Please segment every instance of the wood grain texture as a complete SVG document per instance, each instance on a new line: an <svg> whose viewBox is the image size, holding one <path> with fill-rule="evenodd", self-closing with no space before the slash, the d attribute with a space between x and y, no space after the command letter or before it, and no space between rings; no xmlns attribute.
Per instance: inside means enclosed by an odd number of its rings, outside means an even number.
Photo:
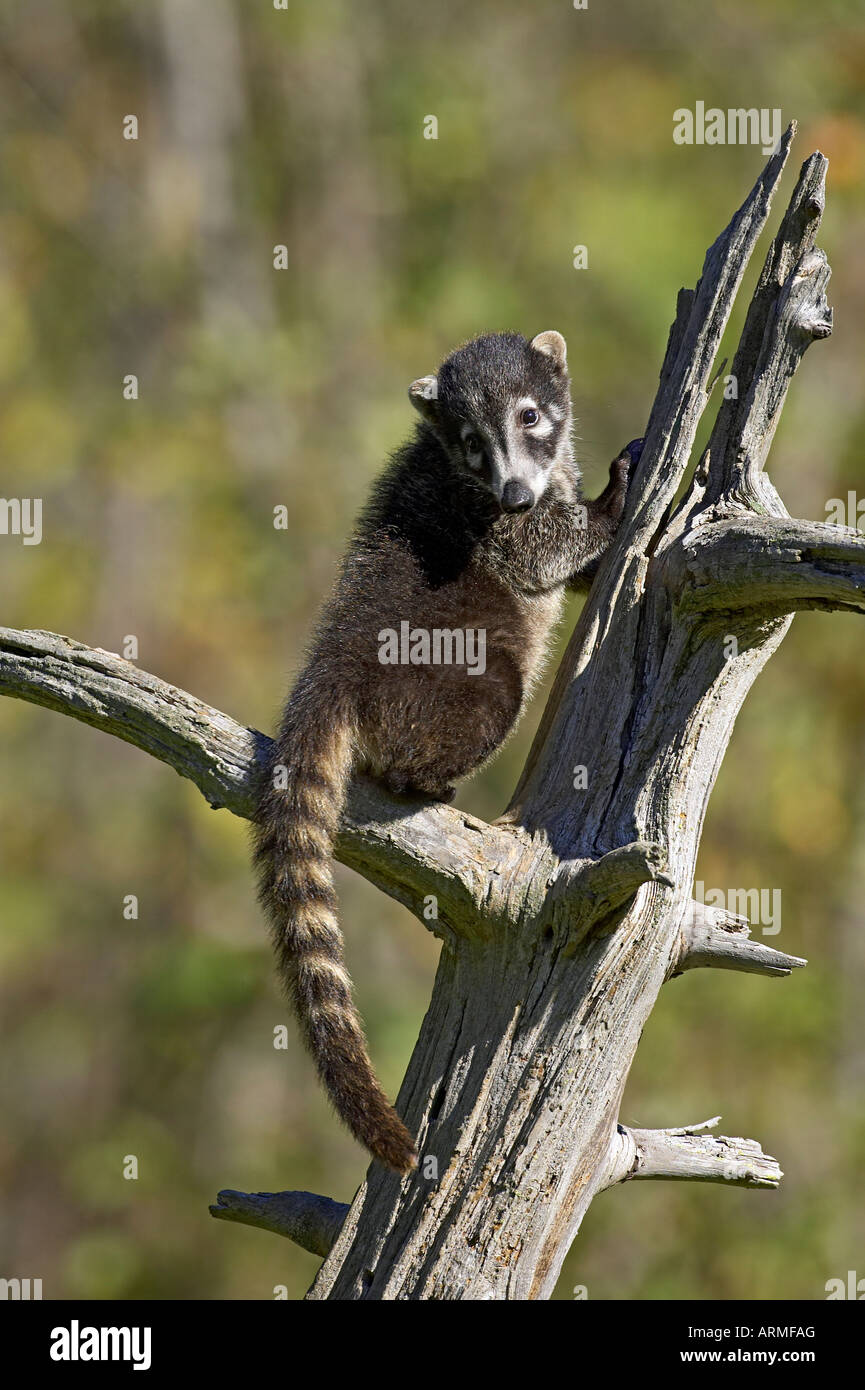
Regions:
<svg viewBox="0 0 865 1390"><path fill-rule="evenodd" d="M211 1215L216 1219L262 1228L289 1239L314 1254L325 1257L332 1247L349 1210L347 1205L317 1194L301 1191L245 1193L224 1189L217 1195L217 1202L210 1207Z"/></svg>

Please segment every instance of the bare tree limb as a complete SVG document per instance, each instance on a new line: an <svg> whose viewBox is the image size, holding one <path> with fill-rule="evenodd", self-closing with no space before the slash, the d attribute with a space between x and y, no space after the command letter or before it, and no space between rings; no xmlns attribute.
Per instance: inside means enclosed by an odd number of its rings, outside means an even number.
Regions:
<svg viewBox="0 0 865 1390"><path fill-rule="evenodd" d="M271 742L265 736L243 726L185 692L136 667L118 655L50 632L0 628L0 694L32 702L75 718L126 741L172 766L179 774L195 782L213 808L224 806L243 818L251 815L253 776L258 763L263 763Z"/></svg>
<svg viewBox="0 0 865 1390"><path fill-rule="evenodd" d="M776 977L788 976L792 970L803 967L808 963L805 959L786 954L750 938L750 925L744 917L695 901L681 928L680 949L674 961L672 974L676 975L694 968L711 967Z"/></svg>
<svg viewBox="0 0 865 1390"><path fill-rule="evenodd" d="M338 1235L349 1209L347 1205L322 1196L302 1191L289 1191L278 1193L246 1193L230 1190L218 1192L217 1202L209 1208L211 1215L217 1219L257 1227L290 1239L311 1253L324 1257L329 1253Z"/></svg>
<svg viewBox="0 0 865 1390"><path fill-rule="evenodd" d="M639 1129L619 1125L610 1153L610 1167L603 1184L604 1189L626 1181L650 1179L714 1182L757 1188L777 1188L783 1175L777 1160L763 1152L758 1142L748 1139L708 1135L700 1132L717 1124L720 1116L698 1125L673 1129Z"/></svg>
<svg viewBox="0 0 865 1390"><path fill-rule="evenodd" d="M865 537L855 531L825 523L802 521L787 517L742 515L694 527L666 557L665 565L682 613L738 612L762 609L776 615L814 608L865 612Z"/></svg>
<svg viewBox="0 0 865 1390"><path fill-rule="evenodd" d="M810 342L828 336L832 328L832 314L825 297L830 274L825 255L814 246L825 202L825 180L828 161L817 152L804 162L791 201L768 253L749 310L730 374L736 389L723 400L706 450L697 471L691 505L697 495L704 508L721 500L738 501L757 510L786 515L786 511L776 491L762 471L785 400L789 384ZM708 483L704 493L700 484Z"/></svg>
<svg viewBox="0 0 865 1390"><path fill-rule="evenodd" d="M643 884L654 882L673 888L673 880L669 877L666 853L662 845L639 841L609 852L597 860L585 862L564 862L548 895L552 923L564 923L564 954L573 956L581 942L592 929L609 924L610 917L632 898Z"/></svg>
<svg viewBox="0 0 865 1390"><path fill-rule="evenodd" d="M213 808L223 807L247 819L253 812L255 779L266 764L272 740L113 653L90 647L58 634L0 628L0 694L28 701L75 718L137 746L195 783ZM445 805L397 800L367 778L354 782L336 848L338 858L417 913L428 928L449 941L476 929L479 907L487 891L487 860L506 862L518 849L513 835ZM437 917L425 912L428 897L435 898Z"/></svg>

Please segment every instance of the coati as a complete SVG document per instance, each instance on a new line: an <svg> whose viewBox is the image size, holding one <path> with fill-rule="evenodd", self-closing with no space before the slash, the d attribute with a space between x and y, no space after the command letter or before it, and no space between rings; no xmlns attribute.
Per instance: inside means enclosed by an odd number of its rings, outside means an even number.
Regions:
<svg viewBox="0 0 865 1390"><path fill-rule="evenodd" d="M609 482L597 500L583 502L572 444L572 417L565 340L551 330L528 340L513 332L480 337L450 354L436 374L413 381L408 395L421 416L413 439L396 453L372 490L311 643L308 659L286 703L268 775L262 778L254 832L261 901L271 921L279 968L322 1080L342 1120L375 1157L400 1173L416 1164L414 1141L381 1090L371 1065L344 961L331 868L332 847L352 772L367 772L396 794L450 799L453 782L480 768L514 728L541 664L567 588L587 587L622 515L630 467L643 441L635 441L611 464ZM383 634L407 623L413 632L485 632L485 666L430 661L386 663L381 656Z"/></svg>

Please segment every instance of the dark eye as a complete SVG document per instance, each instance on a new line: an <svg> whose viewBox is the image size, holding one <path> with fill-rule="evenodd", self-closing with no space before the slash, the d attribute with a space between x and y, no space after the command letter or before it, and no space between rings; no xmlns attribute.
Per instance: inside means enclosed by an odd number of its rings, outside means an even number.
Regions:
<svg viewBox="0 0 865 1390"><path fill-rule="evenodd" d="M521 413L521 421L524 426L530 427L535 425L539 422L540 414L536 408L530 407L525 409Z"/></svg>
<svg viewBox="0 0 865 1390"><path fill-rule="evenodd" d="M477 454L481 452L482 447L480 438L474 433L466 435L463 442L467 452L471 454Z"/></svg>

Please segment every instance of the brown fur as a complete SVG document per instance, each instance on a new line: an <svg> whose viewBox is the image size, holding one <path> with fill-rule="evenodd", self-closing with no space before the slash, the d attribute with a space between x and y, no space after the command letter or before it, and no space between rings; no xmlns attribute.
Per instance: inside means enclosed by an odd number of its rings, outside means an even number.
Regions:
<svg viewBox="0 0 865 1390"><path fill-rule="evenodd" d="M629 457L623 454L611 467L610 483L598 501L588 503L589 527L579 525L579 475L564 434L549 464L549 484L535 507L518 515L504 515L480 483L460 469L441 420L421 424L415 441L397 455L377 487L348 550L337 585L323 612L308 660L288 700L275 747L274 768L284 768L284 787L275 784L273 770L263 784L256 824L256 851L263 903L271 920L281 974L289 989L307 1043L336 1109L357 1139L385 1164L402 1173L416 1164L415 1144L375 1079L344 963L331 870L332 847L352 772L368 771L397 793L450 797L453 782L477 770L513 729L544 660L565 587L585 587L616 527L624 501ZM379 659L379 633L407 620L413 628L486 630L486 671L473 675L458 665L383 665Z"/></svg>

